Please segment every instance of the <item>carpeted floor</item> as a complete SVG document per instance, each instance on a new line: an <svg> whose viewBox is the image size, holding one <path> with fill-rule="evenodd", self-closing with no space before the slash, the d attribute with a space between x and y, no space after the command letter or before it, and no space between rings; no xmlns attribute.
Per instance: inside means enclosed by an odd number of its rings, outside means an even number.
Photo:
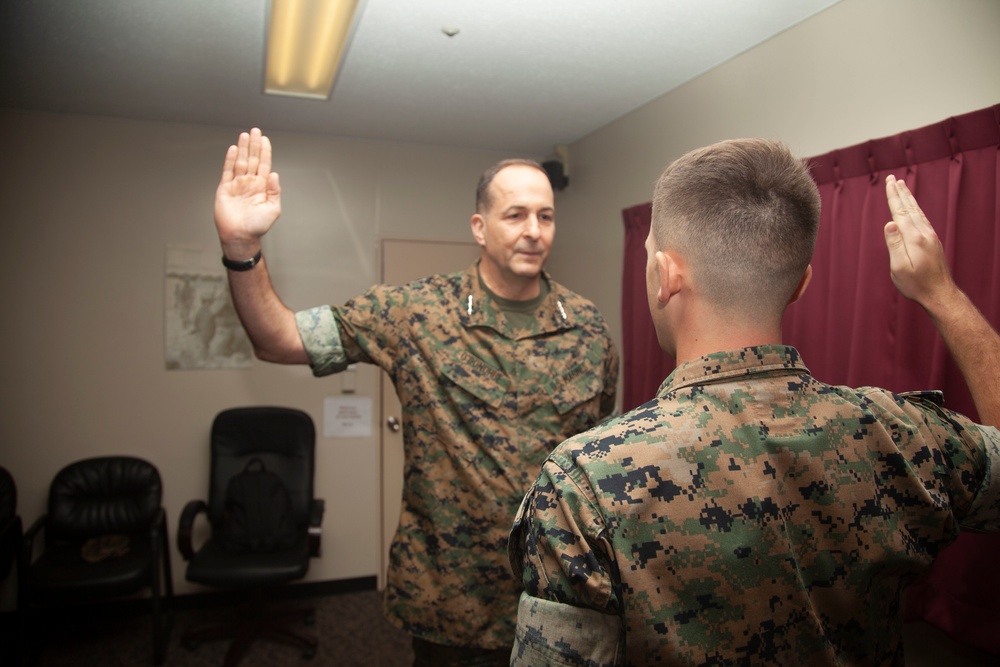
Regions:
<svg viewBox="0 0 1000 667"><path fill-rule="evenodd" d="M389 624L383 617L380 593L372 589L288 602L296 606L311 605L316 609L316 625L302 627L320 639L316 657L306 662L297 648L263 641L254 643L239 667L335 666L340 667L410 667L413 659L409 636ZM46 634L45 645L34 661L35 667L136 667L153 665L149 614L144 613L131 617L103 617L65 622ZM981 667L998 664L996 658L957 644L941 631L923 622L906 625L906 667ZM227 609L177 611L164 667L216 667L222 664L228 644L224 642L205 643L191 650L179 645L183 630L227 619Z"/></svg>
<svg viewBox="0 0 1000 667"><path fill-rule="evenodd" d="M409 667L413 660L409 636L389 624L383 617L380 593L372 590L294 601L295 606L316 606L316 620L313 626L302 626L303 630L314 634L320 640L316 655L312 660L304 661L298 648L265 641L254 642L239 667L282 667L298 665L334 665L338 667ZM148 613L134 618L105 618L100 620L80 621L46 635L45 645L34 664L38 667L131 667L152 665L151 629ZM177 611L164 667L216 667L222 664L228 644L222 641L202 644L191 650L180 645L180 637L185 629L228 618L226 609L213 609L204 611Z"/></svg>

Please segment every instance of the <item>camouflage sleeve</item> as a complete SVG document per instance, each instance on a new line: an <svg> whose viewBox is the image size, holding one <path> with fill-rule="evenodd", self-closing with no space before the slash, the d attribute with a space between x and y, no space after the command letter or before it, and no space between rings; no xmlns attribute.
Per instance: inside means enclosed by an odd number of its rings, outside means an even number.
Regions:
<svg viewBox="0 0 1000 667"><path fill-rule="evenodd" d="M969 530L997 530L1000 523L1000 431L995 427L979 427L982 432L987 459L986 472L970 506L967 514L960 523L962 527Z"/></svg>
<svg viewBox="0 0 1000 667"><path fill-rule="evenodd" d="M555 654L567 665L615 665L621 656L624 639L619 600L615 587L617 571L610 546L604 536L604 522L589 486L578 470L568 473L550 458L543 466L540 476L523 501L512 531L509 550L513 571L521 573L525 592L519 607L517 631L512 664L551 664Z"/></svg>
<svg viewBox="0 0 1000 667"><path fill-rule="evenodd" d="M604 387L601 398L601 411L600 418L604 419L614 414L616 406L617 389L619 370L619 357L613 342L609 338L608 345L608 353L605 358L604 367Z"/></svg>
<svg viewBox="0 0 1000 667"><path fill-rule="evenodd" d="M407 321L410 316L410 286L374 285L364 293L351 299L341 307L322 306L295 313L296 323L314 375L323 376L342 371L351 363L372 363L390 371L400 338L405 335Z"/></svg>
<svg viewBox="0 0 1000 667"><path fill-rule="evenodd" d="M957 523L964 530L1000 531L1000 431L993 427L979 425L963 415L949 410L927 397L931 392L914 392L902 395L891 395L883 390L864 388L863 392L870 401L871 408L891 417L886 420L913 431L914 436L903 440L928 445L911 457L910 464L926 479L932 479L944 486Z"/></svg>
<svg viewBox="0 0 1000 667"><path fill-rule="evenodd" d="M344 352L336 319L330 306L323 306L297 312L295 318L299 333L309 359L313 375L317 377L324 376L344 370L349 365Z"/></svg>
<svg viewBox="0 0 1000 667"><path fill-rule="evenodd" d="M621 619L617 616L529 596L522 591L519 603L515 640L510 663L512 667L536 667L540 665L576 665L590 667L613 667L623 664L623 649L621 627Z"/></svg>

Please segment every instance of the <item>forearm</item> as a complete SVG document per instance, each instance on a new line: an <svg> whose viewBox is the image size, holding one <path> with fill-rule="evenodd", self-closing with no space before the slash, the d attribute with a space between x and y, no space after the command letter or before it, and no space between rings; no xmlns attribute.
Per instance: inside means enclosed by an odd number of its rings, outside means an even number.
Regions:
<svg viewBox="0 0 1000 667"><path fill-rule="evenodd" d="M283 303L273 288L266 264L266 260L262 258L258 265L247 271L227 271L230 289L237 314L252 343L256 357L269 362L288 364L308 363L308 358L298 332L293 312ZM223 249L229 259L244 259L255 255L256 249L246 255L248 247L238 251Z"/></svg>
<svg viewBox="0 0 1000 667"><path fill-rule="evenodd" d="M965 379L975 404L981 423L1000 428L1000 336L963 292L955 288L946 299L939 299L923 305L943 338Z"/></svg>

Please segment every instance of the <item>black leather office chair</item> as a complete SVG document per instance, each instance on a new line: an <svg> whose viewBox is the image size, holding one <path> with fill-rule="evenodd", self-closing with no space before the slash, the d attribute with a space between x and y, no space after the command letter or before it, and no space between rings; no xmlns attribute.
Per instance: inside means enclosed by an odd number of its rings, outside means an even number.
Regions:
<svg viewBox="0 0 1000 667"><path fill-rule="evenodd" d="M178 548L187 562L186 580L214 587L235 590L245 598L242 613L235 622L184 632L181 642L192 649L200 642L218 639L232 639L224 665L236 665L254 639L266 639L299 646L305 659L315 656L317 640L312 636L298 632L291 625L296 622L312 623L315 615L313 609L301 609L268 616L262 610L264 599L275 592L275 588L304 577L308 570L310 558L320 555L320 531L325 503L313 495L315 434L313 422L307 413L295 409L275 407L244 407L225 410L217 415L212 426L210 484L207 501L192 500L183 509L178 534ZM280 476L289 493L298 529L297 539L291 548L266 553L238 552L226 548L221 537L226 489L231 478L244 470L254 458L262 460L267 470ZM212 532L197 552L191 542L195 518L202 513L206 513Z"/></svg>
<svg viewBox="0 0 1000 667"><path fill-rule="evenodd" d="M21 519L17 512L17 494L16 485L11 474L6 468L0 467L0 582L10 573L18 552L22 536L22 524Z"/></svg>
<svg viewBox="0 0 1000 667"><path fill-rule="evenodd" d="M29 624L34 626L36 608L77 603L128 595L150 588L153 632L153 659L155 664L163 664L171 626L173 591L165 511L161 505L162 487L158 470L148 461L128 456L107 456L78 461L63 468L50 484L47 513L36 520L23 538L22 560L27 565L20 581ZM35 558L35 540L44 531L44 541L40 554Z"/></svg>
<svg viewBox="0 0 1000 667"><path fill-rule="evenodd" d="M0 467L0 583L10 580L16 585L12 572L21 552L21 543L23 535L22 521L17 512L17 490L13 477L7 469ZM19 663L22 631L21 605L19 600L14 613L14 621L0 629L0 663L14 665Z"/></svg>

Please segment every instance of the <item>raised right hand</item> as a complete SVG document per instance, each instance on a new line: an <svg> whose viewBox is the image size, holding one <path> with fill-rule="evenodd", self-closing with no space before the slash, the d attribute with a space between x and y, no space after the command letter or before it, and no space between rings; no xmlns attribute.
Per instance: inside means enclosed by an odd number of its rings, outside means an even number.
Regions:
<svg viewBox="0 0 1000 667"><path fill-rule="evenodd" d="M935 231L904 182L891 175L886 178L887 200L893 219L885 225L884 232L887 248L889 252L891 278L897 288L903 295L930 310L945 304L958 290L951 276L942 245Z"/></svg>
<svg viewBox="0 0 1000 667"><path fill-rule="evenodd" d="M250 257L259 249L260 239L270 228L280 215L281 210L279 177L277 173L271 171L271 143L257 127L248 132L240 133L237 145L230 146L226 154L222 175L216 193L214 212L217 230L223 247L232 259L244 259Z"/></svg>

